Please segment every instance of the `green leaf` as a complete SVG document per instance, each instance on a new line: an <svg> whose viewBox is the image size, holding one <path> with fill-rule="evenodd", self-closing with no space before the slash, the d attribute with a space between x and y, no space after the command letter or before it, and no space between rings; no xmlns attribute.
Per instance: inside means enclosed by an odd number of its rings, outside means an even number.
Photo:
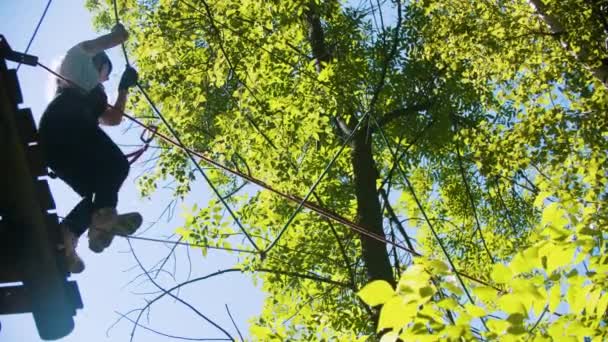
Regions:
<svg viewBox="0 0 608 342"><path fill-rule="evenodd" d="M515 276L516 275L523 273L531 272L535 267L541 267L540 261L538 257L538 246L534 246L527 249L522 252L517 253L510 263L509 266L512 270Z"/></svg>
<svg viewBox="0 0 608 342"><path fill-rule="evenodd" d="M576 246L571 244L563 247L561 246L557 246L549 251L546 262L546 269L548 274L552 273L558 268L568 266L572 261L576 252Z"/></svg>
<svg viewBox="0 0 608 342"><path fill-rule="evenodd" d="M394 331L390 331L390 332L384 334L380 340L380 342L395 342L397 341L399 337L398 333Z"/></svg>
<svg viewBox="0 0 608 342"><path fill-rule="evenodd" d="M448 297L439 301L437 304L439 307L450 310L454 309L459 306L457 301L454 299L450 297Z"/></svg>
<svg viewBox="0 0 608 342"><path fill-rule="evenodd" d="M506 312L510 314L521 314L527 316L527 310L521 301L520 297L513 294L506 294L498 299L499 309Z"/></svg>
<svg viewBox="0 0 608 342"><path fill-rule="evenodd" d="M508 316L507 321L511 323L513 325L519 325L523 324L525 317L520 313L515 313Z"/></svg>
<svg viewBox="0 0 608 342"><path fill-rule="evenodd" d="M546 198L547 199L550 195L551 197L551 193L544 191L540 191L542 192L539 192L535 199L534 204L534 206L539 208L542 207L543 204Z"/></svg>
<svg viewBox="0 0 608 342"><path fill-rule="evenodd" d="M485 316L487 314L484 308L477 306L470 303L466 303L465 305L465 309L467 313L473 317L477 318Z"/></svg>
<svg viewBox="0 0 608 342"><path fill-rule="evenodd" d="M381 310L377 330L378 331L385 329L399 330L402 327L416 315L418 305L406 304L400 296L393 297L384 304Z"/></svg>
<svg viewBox="0 0 608 342"><path fill-rule="evenodd" d="M472 289L473 293L482 300L485 301L490 301L490 302L495 300L498 294L498 291L491 287L481 286Z"/></svg>
<svg viewBox="0 0 608 342"><path fill-rule="evenodd" d="M439 275L446 275L450 273L449 266L448 268L447 264L439 260L431 260L428 264L432 271L431 273Z"/></svg>
<svg viewBox="0 0 608 342"><path fill-rule="evenodd" d="M515 326L510 326L507 330L508 333L510 334L517 335L521 335L526 333L527 331L523 325L513 325Z"/></svg>
<svg viewBox="0 0 608 342"><path fill-rule="evenodd" d="M420 297L423 298L430 297L435 294L436 291L434 287L428 286L426 286L419 289L419 291Z"/></svg>
<svg viewBox="0 0 608 342"><path fill-rule="evenodd" d="M504 332L510 325L509 323L503 320L494 319L490 319L486 323L489 329L493 332L500 336L502 336Z"/></svg>
<svg viewBox="0 0 608 342"><path fill-rule="evenodd" d="M362 288L357 294L366 304L373 307L374 306L380 305L385 303L395 295L394 291L390 284L383 280L377 280L373 281Z"/></svg>
<svg viewBox="0 0 608 342"><path fill-rule="evenodd" d="M454 284L448 281L445 282L441 284L452 293L456 295L463 295L464 293L460 286Z"/></svg>
<svg viewBox="0 0 608 342"><path fill-rule="evenodd" d="M589 292L586 303L585 308L586 312L591 313L596 312L600 297L602 292L602 288L597 288Z"/></svg>
<svg viewBox="0 0 608 342"><path fill-rule="evenodd" d="M272 330L270 328L256 325L252 325L251 324L250 329L251 334L259 339L263 340L267 339L270 334L272 334Z"/></svg>
<svg viewBox="0 0 608 342"><path fill-rule="evenodd" d="M223 241L222 243L222 247L226 249L230 249L232 248L231 244L227 241Z"/></svg>
<svg viewBox="0 0 608 342"><path fill-rule="evenodd" d="M493 266L493 271L492 269L491 277L495 282L500 283L507 283L512 279L513 275L512 271L506 266L503 264L498 263Z"/></svg>
<svg viewBox="0 0 608 342"><path fill-rule="evenodd" d="M566 235L570 233L567 229L565 229L568 223L568 219L566 217L566 211L561 207L559 203L553 202L546 207L543 211L541 222L541 225L549 225L549 230L550 236L555 239L559 239Z"/></svg>
<svg viewBox="0 0 608 342"><path fill-rule="evenodd" d="M608 291L606 294L605 292L598 302L598 304L596 310L596 314L597 316L601 316L605 315L608 308Z"/></svg>

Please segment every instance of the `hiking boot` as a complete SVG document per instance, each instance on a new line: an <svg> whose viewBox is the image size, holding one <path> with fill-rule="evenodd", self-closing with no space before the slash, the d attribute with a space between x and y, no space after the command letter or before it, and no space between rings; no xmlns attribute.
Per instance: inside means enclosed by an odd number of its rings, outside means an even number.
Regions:
<svg viewBox="0 0 608 342"><path fill-rule="evenodd" d="M118 216L115 208L101 208L94 212L92 216L91 226L88 231L89 247L94 253L100 253L111 244L114 235L112 233L112 228L117 222Z"/></svg>
<svg viewBox="0 0 608 342"><path fill-rule="evenodd" d="M131 213L118 214L116 222L112 227L112 233L116 235L131 235L136 232L141 225L143 221L141 214L134 212L129 212Z"/></svg>
<svg viewBox="0 0 608 342"><path fill-rule="evenodd" d="M85 267L83 260L78 256L76 252L76 248L78 244L78 238L75 234L70 231L68 226L64 224L61 224L60 227L63 240L63 244L59 246L59 250L64 250L65 259L68 272L76 274L84 271Z"/></svg>
<svg viewBox="0 0 608 342"><path fill-rule="evenodd" d="M89 230L89 246L91 250L97 253L101 252L111 244L114 235L118 235L125 236L133 234L141 225L143 221L142 217L139 213L134 212L116 215L116 210L112 208L103 208L94 213L91 227Z"/></svg>

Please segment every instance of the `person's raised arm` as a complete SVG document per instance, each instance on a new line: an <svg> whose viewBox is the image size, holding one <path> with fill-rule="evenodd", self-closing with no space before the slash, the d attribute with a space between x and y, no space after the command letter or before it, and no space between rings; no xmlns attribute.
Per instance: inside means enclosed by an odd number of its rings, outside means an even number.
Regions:
<svg viewBox="0 0 608 342"><path fill-rule="evenodd" d="M122 24L116 24L112 29L110 33L91 40L84 41L79 44L81 47L87 54L92 56L100 52L110 48L114 47L123 43L128 39L128 33Z"/></svg>

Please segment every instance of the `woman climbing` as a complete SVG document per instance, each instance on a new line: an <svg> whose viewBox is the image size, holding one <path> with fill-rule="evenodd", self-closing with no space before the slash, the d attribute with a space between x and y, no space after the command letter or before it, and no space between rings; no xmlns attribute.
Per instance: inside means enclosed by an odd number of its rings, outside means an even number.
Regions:
<svg viewBox="0 0 608 342"><path fill-rule="evenodd" d="M76 252L78 238L88 229L89 248L98 254L108 247L116 234L132 234L141 225L142 219L138 212L118 215L116 209L119 190L129 171L129 163L121 151L101 129L98 124L113 126L121 123L129 89L137 84L137 72L128 65L121 78L118 89L118 97L113 107L107 106L107 98L102 83L108 80L112 67L112 63L104 51L128 40L128 33L122 25L116 24L109 34L77 44L68 51L59 68L59 73L70 81L58 80L56 96L48 106L42 116L39 129L41 144L45 151L48 164L55 174L83 198L61 222L61 231L63 235L63 246L69 272L78 273L84 271L84 263Z"/></svg>

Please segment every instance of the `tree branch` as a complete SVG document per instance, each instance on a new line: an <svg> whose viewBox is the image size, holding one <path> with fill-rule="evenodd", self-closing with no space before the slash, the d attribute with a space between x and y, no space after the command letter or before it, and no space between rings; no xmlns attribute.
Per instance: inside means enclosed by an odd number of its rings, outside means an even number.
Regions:
<svg viewBox="0 0 608 342"><path fill-rule="evenodd" d="M385 127L393 121L397 119L413 115L419 112L424 110L428 110L431 105L431 102L423 102L423 103L404 108L399 108L389 112L377 120L380 127ZM375 132L378 128L374 127L371 132Z"/></svg>
<svg viewBox="0 0 608 342"><path fill-rule="evenodd" d="M280 270L274 269L261 268L257 268L253 271L260 272L271 273L288 276L300 278L313 280L329 284L336 285L349 289L353 289L353 285L346 283L337 281L327 278L322 277L314 274L305 274L294 272Z"/></svg>
<svg viewBox="0 0 608 342"><path fill-rule="evenodd" d="M329 219L325 218L325 220L329 226L340 248L341 253L344 260L345 266L349 274L351 284L355 285L355 271L350 266L351 264L347 254L346 249L333 224ZM325 207L319 196L315 193L312 194L321 206Z"/></svg>
<svg viewBox="0 0 608 342"><path fill-rule="evenodd" d="M145 268L137 256L135 252L129 239L127 239L128 244L131 249L132 254L140 268L144 271L150 282L156 287L164 293L160 296L168 295L186 306L206 321L215 327L227 336L231 340L235 339L224 329L216 323L207 317L198 310L191 305L175 295L171 294L171 290L167 291L156 282L155 281ZM149 302L146 306L139 314L136 320L136 323L133 328L131 334L131 341L133 341L134 335L140 319L144 311L149 308L152 302Z"/></svg>
<svg viewBox="0 0 608 342"><path fill-rule="evenodd" d="M241 341L245 341L245 340L242 335L230 312L229 308L227 304L225 304L225 307L229 317L231 320L241 340Z"/></svg>
<svg viewBox="0 0 608 342"><path fill-rule="evenodd" d="M409 235L408 235L389 202L388 196L382 187L379 192L383 199L387 209L389 215L389 219L396 225L399 231L405 239L406 243L410 249L410 250L415 251L415 249L410 239Z"/></svg>
<svg viewBox="0 0 608 342"><path fill-rule="evenodd" d="M119 312L115 310L115 313L121 316L121 319L125 319L143 329L164 337L168 338L181 340L186 341L231 341L230 339L224 338L192 338L173 335L167 334L153 329L142 324L137 322L126 315Z"/></svg>
<svg viewBox="0 0 608 342"><path fill-rule="evenodd" d="M455 145L456 151L456 155L459 169L466 191L468 197L471 205L471 209L477 226L477 231L479 235L485 250L492 264L494 264L495 260L493 256L488 247L482 231L481 224L478 217L476 204L471 191L466 175L461 156L459 146L458 140L456 140ZM455 128L457 127L455 122L454 124Z"/></svg>

